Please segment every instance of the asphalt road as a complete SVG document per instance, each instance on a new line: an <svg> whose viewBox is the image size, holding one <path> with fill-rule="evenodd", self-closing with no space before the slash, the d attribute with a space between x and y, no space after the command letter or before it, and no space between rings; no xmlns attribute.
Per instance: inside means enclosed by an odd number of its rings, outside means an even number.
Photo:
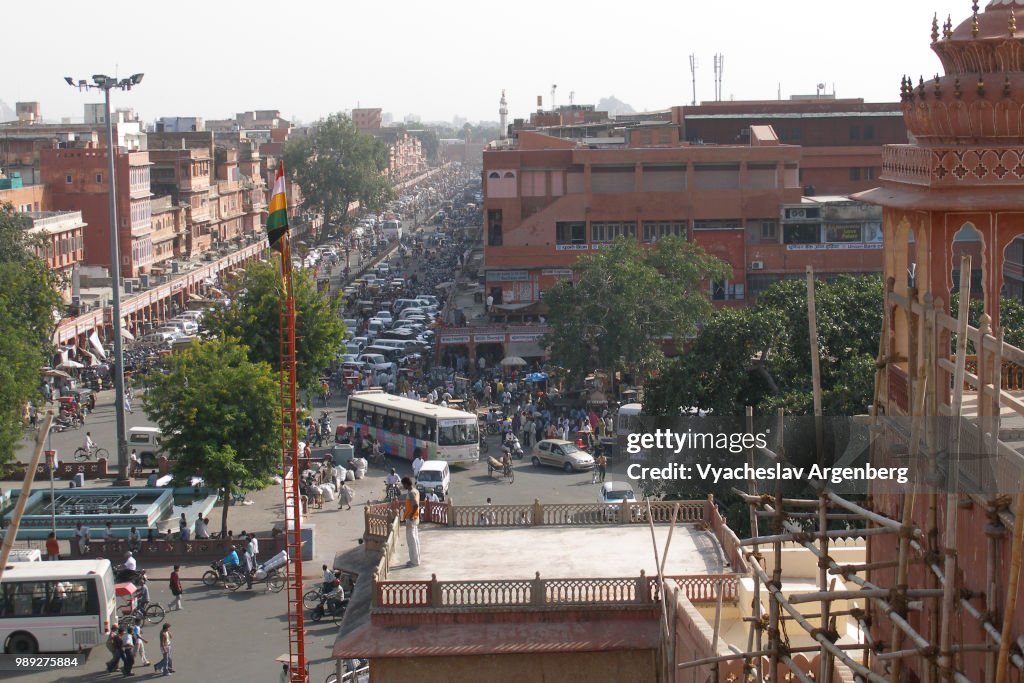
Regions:
<svg viewBox="0 0 1024 683"><path fill-rule="evenodd" d="M280 667L273 659L287 651L286 594L265 594L258 583L256 590L230 593L218 588L208 589L196 580L186 581L185 610L169 613L167 622L172 624L177 680L226 683L279 680ZM567 473L555 468L531 466L528 453L524 461L514 460L515 480L511 486L503 477L487 474L486 454L474 467L453 469L450 497L455 504L484 504L489 497L494 504L530 503L537 499L546 502L596 502L596 486L591 483L591 473ZM356 540L362 533L362 515L357 511L339 511L329 504L308 518L317 525L317 550L314 562L305 564L307 578L323 562L329 562L340 554L354 562L366 559ZM115 450L113 390L100 393L96 412L89 416L85 428L50 435L50 443L66 460L83 441L86 429L99 446ZM22 683L50 683L56 681L96 681L121 678L120 674L105 674L104 664L110 655L101 646L76 671L23 673L4 672L3 678ZM310 667L310 681L319 682L335 669L330 654L338 627L328 624L307 624L306 652ZM385 469L371 469L366 479L355 482L356 506L383 498ZM280 489L275 487L253 495L254 507L230 514L265 518L280 506ZM152 641L147 649L151 662L159 660L158 626L149 626L143 635ZM167 605L170 600L166 579L152 581L153 600ZM155 426L139 409L127 417L128 426ZM336 397L327 406L336 425L343 417L343 401ZM18 459L27 461L32 449L28 438L18 451ZM623 465L612 464L608 479L622 479ZM137 677L148 678L156 675L152 668L138 666ZM408 462L391 461L402 475L412 471ZM190 567L184 578L197 579L203 567ZM500 453L496 436L491 438L490 454ZM157 578L167 574L153 569ZM251 529L264 528L249 522ZM316 413L324 408L317 404Z"/></svg>

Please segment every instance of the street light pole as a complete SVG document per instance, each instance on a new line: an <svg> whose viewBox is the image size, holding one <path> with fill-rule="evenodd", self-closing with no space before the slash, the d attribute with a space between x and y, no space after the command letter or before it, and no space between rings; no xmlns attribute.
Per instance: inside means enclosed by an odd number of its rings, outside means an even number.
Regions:
<svg viewBox="0 0 1024 683"><path fill-rule="evenodd" d="M123 346L120 296L121 292L120 271L119 228L117 205L115 157L116 152L111 115L110 92L114 88L128 90L142 82L143 74L139 73L121 80L103 75L93 75L91 84L82 79L76 82L69 77L65 77L66 82L79 90L100 89L104 91L105 101L105 119L107 135L111 265L110 270L112 293L112 318L111 322L114 338L114 355L113 364L114 380L118 478L119 482L130 481L128 469L128 450L126 437L125 396L123 365Z"/></svg>

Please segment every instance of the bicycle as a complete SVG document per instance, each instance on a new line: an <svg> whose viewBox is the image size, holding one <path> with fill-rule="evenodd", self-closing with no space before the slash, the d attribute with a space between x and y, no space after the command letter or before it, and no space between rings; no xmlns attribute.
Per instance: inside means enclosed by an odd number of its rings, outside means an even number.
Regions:
<svg viewBox="0 0 1024 683"><path fill-rule="evenodd" d="M120 621L123 623L132 623L139 621L144 624L158 624L162 622L166 615L166 610L161 604L150 602L146 607L144 611L133 609L126 605L121 607L120 614Z"/></svg>
<svg viewBox="0 0 1024 683"><path fill-rule="evenodd" d="M280 573L276 568L268 572L265 580L267 589L269 592L278 593L282 591L286 584L286 579L284 575ZM305 602L305 595L304 597L304 604Z"/></svg>
<svg viewBox="0 0 1024 683"><path fill-rule="evenodd" d="M91 452L84 447L78 447L74 453L75 460L89 460L102 458L109 459L109 452L104 448L96 446L93 446Z"/></svg>

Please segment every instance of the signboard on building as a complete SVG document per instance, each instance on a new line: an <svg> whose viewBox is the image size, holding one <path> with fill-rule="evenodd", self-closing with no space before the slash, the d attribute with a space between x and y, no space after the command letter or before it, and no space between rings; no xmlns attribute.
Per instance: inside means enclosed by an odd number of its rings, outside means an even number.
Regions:
<svg viewBox="0 0 1024 683"><path fill-rule="evenodd" d="M488 271L486 278L488 282L516 282L529 281L529 272L524 270L506 270L504 271Z"/></svg>
<svg viewBox="0 0 1024 683"><path fill-rule="evenodd" d="M585 244L562 244L555 247L556 251L585 251L589 250L589 245Z"/></svg>
<svg viewBox="0 0 1024 683"><path fill-rule="evenodd" d="M566 268L546 268L541 270L541 275L559 278L573 278L573 270Z"/></svg>
<svg viewBox="0 0 1024 683"><path fill-rule="evenodd" d="M470 335L457 335L453 336L442 336L440 339L440 345L465 344L470 342Z"/></svg>
<svg viewBox="0 0 1024 683"><path fill-rule="evenodd" d="M473 338L475 343L505 343L506 334L476 334Z"/></svg>
<svg viewBox="0 0 1024 683"><path fill-rule="evenodd" d="M845 250L873 250L882 248L882 243L834 243L796 244L792 244L786 245L787 251L822 251Z"/></svg>
<svg viewBox="0 0 1024 683"><path fill-rule="evenodd" d="M509 339L510 343L525 342L532 342L540 340L544 336L541 332L536 334L510 334Z"/></svg>

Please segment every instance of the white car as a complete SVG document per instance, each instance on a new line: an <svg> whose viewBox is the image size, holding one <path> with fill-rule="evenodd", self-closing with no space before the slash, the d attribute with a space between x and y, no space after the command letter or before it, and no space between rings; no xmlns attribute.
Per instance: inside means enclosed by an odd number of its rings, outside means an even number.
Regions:
<svg viewBox="0 0 1024 683"><path fill-rule="evenodd" d="M601 504L620 504L624 501L629 502L637 502L633 488L629 483L609 481L602 484L597 494L597 502Z"/></svg>

